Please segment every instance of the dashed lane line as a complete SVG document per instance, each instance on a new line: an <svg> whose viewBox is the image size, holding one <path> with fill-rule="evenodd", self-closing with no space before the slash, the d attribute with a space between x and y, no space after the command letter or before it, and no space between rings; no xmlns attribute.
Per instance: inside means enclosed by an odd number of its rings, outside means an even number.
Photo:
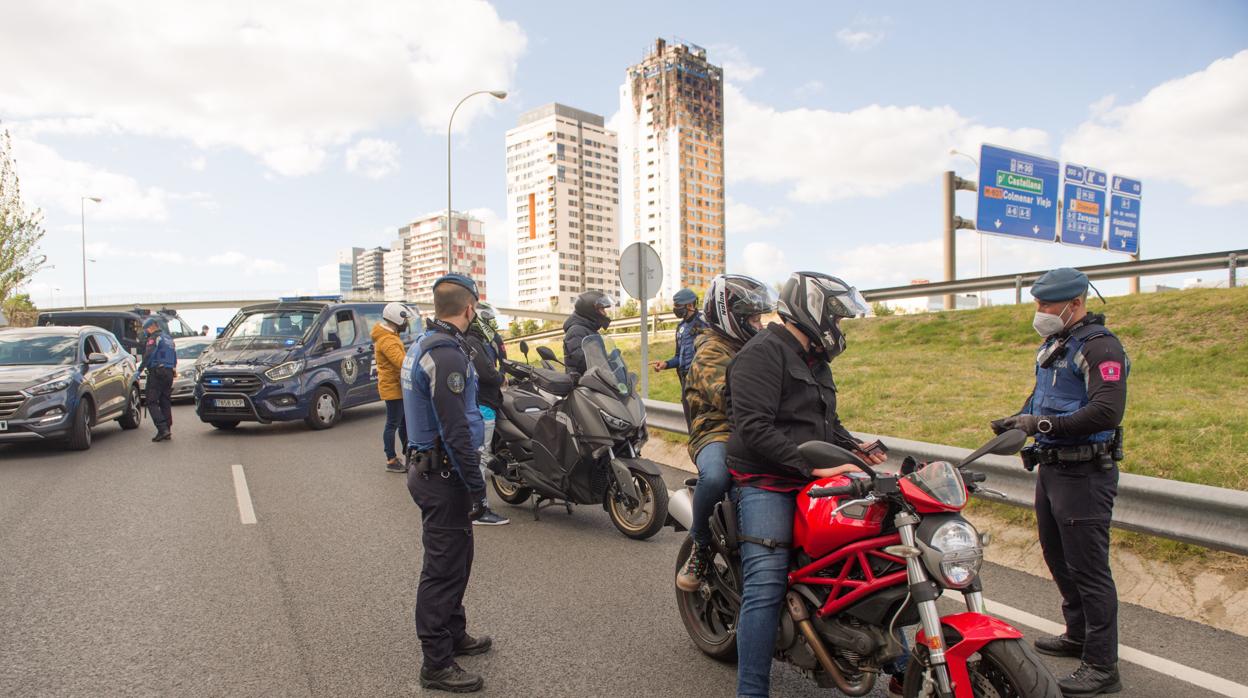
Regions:
<svg viewBox="0 0 1248 698"><path fill-rule="evenodd" d="M232 470L234 487L241 523L245 525L256 524L257 520L249 492L242 464L232 464Z"/></svg>

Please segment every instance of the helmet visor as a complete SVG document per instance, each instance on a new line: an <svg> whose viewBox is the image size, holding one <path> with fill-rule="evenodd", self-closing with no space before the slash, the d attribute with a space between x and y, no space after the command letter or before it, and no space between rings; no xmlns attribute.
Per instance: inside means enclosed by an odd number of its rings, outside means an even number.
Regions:
<svg viewBox="0 0 1248 698"><path fill-rule="evenodd" d="M725 282L727 297L733 299L729 311L737 315L746 317L771 313L775 311L777 304L777 297L775 291L769 286L752 280L748 281L741 279L727 278Z"/></svg>
<svg viewBox="0 0 1248 698"><path fill-rule="evenodd" d="M813 286L818 286L819 290L811 289L811 295L818 293L824 297L823 310L823 317L830 320L837 317L850 318L867 315L869 311L869 306L857 289L851 286L844 286L826 279L817 278L811 280ZM812 307L819 307L812 303Z"/></svg>

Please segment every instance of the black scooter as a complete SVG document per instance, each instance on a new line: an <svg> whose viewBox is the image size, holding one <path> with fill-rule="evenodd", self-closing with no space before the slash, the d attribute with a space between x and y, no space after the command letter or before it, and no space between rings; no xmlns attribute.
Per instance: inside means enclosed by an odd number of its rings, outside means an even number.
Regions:
<svg viewBox="0 0 1248 698"><path fill-rule="evenodd" d="M570 515L574 504L602 504L619 532L633 539L647 539L659 531L668 520L668 492L657 464L638 455L647 437L644 405L636 392L637 375L629 373L618 351L610 341L594 334L583 341L587 371L578 377L552 368L558 361L546 346L538 349L542 367L503 359L502 368L511 379L503 394L502 409L497 413L493 444L492 485L501 500L519 506L535 496L533 508L535 520L544 506L562 503ZM522 341L519 347L528 361L528 345Z"/></svg>

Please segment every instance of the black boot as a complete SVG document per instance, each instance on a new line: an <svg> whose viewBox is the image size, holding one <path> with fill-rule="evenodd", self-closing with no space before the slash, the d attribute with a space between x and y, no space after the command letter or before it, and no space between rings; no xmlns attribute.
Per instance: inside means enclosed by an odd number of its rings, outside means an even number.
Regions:
<svg viewBox="0 0 1248 698"><path fill-rule="evenodd" d="M1043 636L1034 641L1034 645L1037 651L1046 655L1072 657L1078 658L1082 657L1084 642L1070 639L1067 635L1063 634L1059 636Z"/></svg>
<svg viewBox="0 0 1248 698"><path fill-rule="evenodd" d="M1105 665L1095 665L1083 662L1072 674L1059 680L1059 686L1065 698L1090 698L1103 694L1116 693L1122 690L1117 664Z"/></svg>
<svg viewBox="0 0 1248 698"><path fill-rule="evenodd" d="M171 438L171 432L168 430L158 430L158 433L153 437L152 442L158 442L167 440Z"/></svg>
<svg viewBox="0 0 1248 698"><path fill-rule="evenodd" d="M457 644L454 650L454 656L469 656L482 654L489 651L492 647L492 639L488 636L483 636L479 638L474 638L469 635L465 635L463 639Z"/></svg>
<svg viewBox="0 0 1248 698"><path fill-rule="evenodd" d="M476 692L483 688L484 682L482 676L464 670L453 662L448 666L441 669L433 670L422 667L419 680L422 687L429 689L460 693Z"/></svg>

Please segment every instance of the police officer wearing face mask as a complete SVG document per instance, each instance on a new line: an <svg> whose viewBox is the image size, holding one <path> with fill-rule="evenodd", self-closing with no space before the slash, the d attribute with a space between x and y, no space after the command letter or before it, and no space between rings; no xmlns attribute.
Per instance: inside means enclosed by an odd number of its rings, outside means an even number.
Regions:
<svg viewBox="0 0 1248 698"><path fill-rule="evenodd" d="M1035 437L1035 444L1023 450L1023 461L1029 470L1039 465L1035 502L1040 542L1047 565L1062 595L1066 632L1061 636L1039 638L1034 645L1044 654L1082 658L1080 668L1058 682L1065 696L1093 696L1122 690L1118 669L1117 595L1109 564L1109 527L1119 476L1117 461L1121 460L1121 433L1130 363L1120 342L1106 327L1104 315L1087 313L1088 276L1077 270L1063 267L1044 274L1030 290L1038 307L1032 324L1044 340L1037 355L1035 388L1019 414L993 422L993 430L1020 429Z"/></svg>
<svg viewBox="0 0 1248 698"><path fill-rule="evenodd" d="M424 555L416 603L415 622L424 657L419 681L422 687L453 692L478 692L485 685L481 675L464 670L454 661L457 656L482 654L493 647L490 637L474 638L467 634L463 598L471 570L474 549L472 520L482 515L486 491L479 467L479 449L483 441L483 423L477 400L478 378L463 336L474 317L478 296L476 284L466 276L448 273L433 284L435 318L428 321L426 331L408 350L400 373L409 445L408 490L422 512L422 539Z"/></svg>

